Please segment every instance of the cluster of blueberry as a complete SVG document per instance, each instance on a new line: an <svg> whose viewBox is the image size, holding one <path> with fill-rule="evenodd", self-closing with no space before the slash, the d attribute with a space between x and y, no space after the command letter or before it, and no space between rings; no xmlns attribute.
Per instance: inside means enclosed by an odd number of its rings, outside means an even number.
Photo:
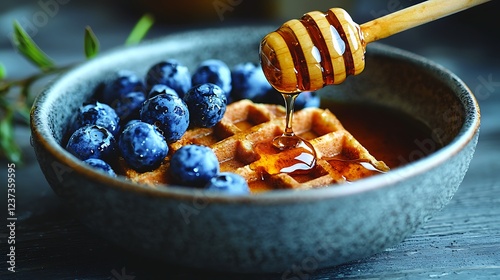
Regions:
<svg viewBox="0 0 500 280"><path fill-rule="evenodd" d="M168 144L179 140L189 127L212 127L222 119L228 103L242 99L250 99L256 102L265 103L284 104L279 93L269 93L272 89L259 66L253 63L240 63L231 70L223 61L214 59L203 61L191 76L187 67L174 58L157 63L151 67L143 80L134 72L126 70L117 71L115 78L95 94L95 100L88 104L82 105L70 133L65 149L90 165L100 169L112 176L117 176L110 164L116 160L117 153L134 169L141 172L155 169L160 165L169 152ZM172 154L170 172L178 184L224 190L237 193L248 192L248 187L244 179L235 174L219 173L219 163L209 148L190 144ZM303 93L296 100L296 109L319 105L319 98L313 93Z"/></svg>

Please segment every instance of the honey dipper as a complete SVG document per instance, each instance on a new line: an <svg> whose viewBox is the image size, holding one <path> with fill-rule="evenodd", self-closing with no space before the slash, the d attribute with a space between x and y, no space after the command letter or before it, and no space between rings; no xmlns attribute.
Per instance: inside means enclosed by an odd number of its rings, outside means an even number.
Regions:
<svg viewBox="0 0 500 280"><path fill-rule="evenodd" d="M372 42L475 6L491 0L429 0L360 25L356 24L345 10L338 8L333 8L324 13L316 11L307 13L300 19L294 19L285 23L277 30L265 36L260 45L261 64L265 75L269 82L279 91L286 94L297 93L303 91L314 91L322 88L327 85L340 84L350 75L356 75L362 72L365 66L364 56L366 45Z"/></svg>

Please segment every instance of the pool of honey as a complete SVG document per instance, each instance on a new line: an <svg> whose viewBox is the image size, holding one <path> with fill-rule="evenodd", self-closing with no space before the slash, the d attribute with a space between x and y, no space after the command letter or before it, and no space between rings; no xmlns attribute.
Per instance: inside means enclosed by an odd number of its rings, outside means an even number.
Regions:
<svg viewBox="0 0 500 280"><path fill-rule="evenodd" d="M378 160L384 161L391 169L419 159L431 153L442 146L432 143L432 150L427 143L432 139L431 134L431 129L420 122L403 113L396 110L378 106L356 103L342 103L329 101L325 103L323 100L322 107L327 108L335 114L345 128ZM263 181L254 181L249 184L254 193L264 192L269 190L265 182L266 178L264 176ZM311 169L310 173L295 175L294 178L300 182L303 178L305 182L323 174L316 174L315 169ZM334 159L337 168L344 163L347 169L350 164L364 164L361 162L344 162L340 159ZM307 132L299 136L305 139L311 139L317 137L317 135L307 135L314 132ZM372 171L368 171L374 175L381 172L376 170ZM364 168L370 169L370 166Z"/></svg>
<svg viewBox="0 0 500 280"><path fill-rule="evenodd" d="M391 169L419 159L429 154L442 147L441 144L435 143L432 139L431 129L422 123L406 114L393 109L380 106L357 103L344 103L328 101L329 102L323 102L322 107L327 108L335 114L345 128L378 160L384 161Z"/></svg>

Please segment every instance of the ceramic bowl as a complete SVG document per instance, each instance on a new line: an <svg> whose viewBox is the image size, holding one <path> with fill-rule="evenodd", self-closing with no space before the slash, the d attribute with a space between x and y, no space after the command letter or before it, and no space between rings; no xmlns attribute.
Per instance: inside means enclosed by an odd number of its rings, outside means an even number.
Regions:
<svg viewBox="0 0 500 280"><path fill-rule="evenodd" d="M111 178L88 167L61 147L61 142L78 107L90 98L97 86L111 77L113 72L119 69L132 69L143 75L152 64L167 58L177 58L192 69L204 59L219 58L231 65L245 61L259 62L258 44L263 36L276 28L267 26L252 26L191 31L173 35L133 47L114 50L67 72L46 88L35 101L31 114L32 141L40 167L53 190L68 203L83 224L106 239L133 252L162 260L168 263L224 271L247 272L275 272L290 273L292 267L311 270L332 266L379 252L402 241L449 202L462 181L474 152L478 137L480 119L478 106L467 86L455 75L426 59L398 49L374 43L368 46L366 54L366 69L361 75L349 77L344 84L325 88L320 94L325 99L333 97L349 101L371 102L397 109L410 115L428 125L445 145L423 158L385 173L343 185L303 191L281 190L255 195L232 197L184 187L168 186L151 187L132 183L123 178Z"/></svg>

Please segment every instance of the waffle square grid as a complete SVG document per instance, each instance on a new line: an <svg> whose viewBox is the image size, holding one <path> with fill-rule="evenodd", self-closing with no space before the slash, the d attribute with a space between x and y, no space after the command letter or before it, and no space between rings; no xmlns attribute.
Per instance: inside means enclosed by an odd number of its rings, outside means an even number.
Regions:
<svg viewBox="0 0 500 280"><path fill-rule="evenodd" d="M281 173L271 175L263 170L274 164L279 168L279 161L266 160L264 152L277 153L271 149L255 149L259 146L271 145L272 138L282 135L285 124L285 110L283 106L266 104L258 104L248 100L241 100L228 105L223 119L215 126L211 128L197 128L189 129L181 139L169 145L170 151L160 167L152 171L140 173L128 167L123 159L119 160L120 172L134 182L156 186L162 184L172 184L168 171L170 158L173 153L184 145L195 144L208 146L213 150L220 162L221 172L232 172L242 175L247 181L253 193L279 189L308 189L349 182L369 176L388 171L389 167L383 162L376 159L345 129L337 118L328 109L306 108L295 112L293 119L293 127L295 134L309 141L315 149L317 156L316 166L305 174ZM292 156L291 151L286 150L279 153L279 158L283 157Z"/></svg>

